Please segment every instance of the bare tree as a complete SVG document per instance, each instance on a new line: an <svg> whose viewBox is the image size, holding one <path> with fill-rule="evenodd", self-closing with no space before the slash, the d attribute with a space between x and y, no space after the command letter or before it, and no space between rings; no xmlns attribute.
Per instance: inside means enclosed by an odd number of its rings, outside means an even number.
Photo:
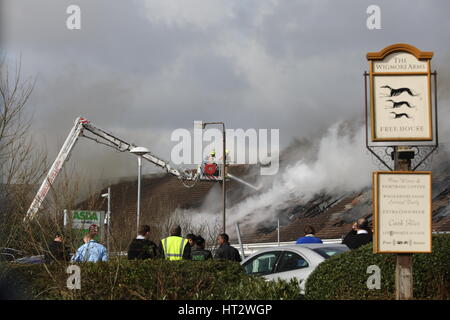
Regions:
<svg viewBox="0 0 450 320"><path fill-rule="evenodd" d="M30 133L32 119L30 112L26 109L26 105L34 88L35 79L22 80L20 60L12 73L4 60L0 60L0 184L1 188L0 209L0 246L8 246L14 239L18 239L21 227L21 221L29 203L29 194L33 187L45 172L46 160L44 153L38 151Z"/></svg>

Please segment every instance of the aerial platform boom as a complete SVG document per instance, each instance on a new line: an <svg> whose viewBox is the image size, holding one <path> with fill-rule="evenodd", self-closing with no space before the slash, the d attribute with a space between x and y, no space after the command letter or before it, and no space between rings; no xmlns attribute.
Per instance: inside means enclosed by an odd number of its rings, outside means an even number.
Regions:
<svg viewBox="0 0 450 320"><path fill-rule="evenodd" d="M70 155L77 141L80 136L87 138L116 149L122 152L129 152L137 146L119 138L95 126L85 118L79 117L76 120L58 155L49 170L45 178L33 200L23 221L32 220L40 208L47 194L56 178ZM184 181L188 180L194 183L196 180L221 181L223 177L213 175L201 174L201 169L196 172L188 171L180 171L170 166L169 162L159 158L150 153L142 155L142 158L158 166L175 176ZM242 180L228 174L227 177L251 187L257 190L257 188Z"/></svg>

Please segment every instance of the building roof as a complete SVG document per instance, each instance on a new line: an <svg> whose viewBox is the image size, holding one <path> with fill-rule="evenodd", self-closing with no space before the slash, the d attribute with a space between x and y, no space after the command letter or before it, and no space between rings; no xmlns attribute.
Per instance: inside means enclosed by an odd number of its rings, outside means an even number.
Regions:
<svg viewBox="0 0 450 320"><path fill-rule="evenodd" d="M352 194L344 198L337 204L323 211L312 217L301 216L294 219L286 225L280 227L279 233L280 235L280 242L294 241L304 235L303 230L306 225L310 225L314 227L316 231L316 236L323 239L336 239L344 237L351 229L352 224L354 220L350 220L346 217L350 211L358 207L362 208L358 213L360 217L366 217L370 222L372 218L371 199L364 199L364 195L371 190L364 192ZM432 230L438 232L450 232L450 183L442 192L433 199L432 208L433 213L432 226ZM260 232L242 235L242 241L245 243L255 243L274 242L278 241L278 230L274 230L268 233L264 234Z"/></svg>
<svg viewBox="0 0 450 320"><path fill-rule="evenodd" d="M362 216L372 220L372 209L371 188L366 188L358 192L334 196L320 194L314 197L307 204L300 204L300 200L295 199L289 203L281 216L280 242L294 241L303 235L305 225L311 225L315 228L317 236L323 239L334 239L341 238L349 232L354 221ZM186 209L200 208L215 182L207 182L199 181L194 188L186 188L178 178L167 174L147 176L143 179L142 186L141 219L142 223L155 224L163 216L170 216L177 208ZM112 216L114 231L123 230L124 224L133 224L136 218L136 205L137 185L135 181L123 181L112 186ZM433 177L433 187L437 194L433 198L432 208L433 212L433 231L443 231L450 232L450 172L448 177ZM266 220L264 224L256 224L249 219L239 224L243 243L255 243L274 242L278 241L277 218L276 216L269 227ZM81 204L83 209L106 210L106 200L99 197L90 205L88 201ZM244 176L248 169L239 166L231 169L236 176ZM235 181L230 181L227 185L228 192L240 191ZM232 242L237 242L237 238L232 229L229 236Z"/></svg>

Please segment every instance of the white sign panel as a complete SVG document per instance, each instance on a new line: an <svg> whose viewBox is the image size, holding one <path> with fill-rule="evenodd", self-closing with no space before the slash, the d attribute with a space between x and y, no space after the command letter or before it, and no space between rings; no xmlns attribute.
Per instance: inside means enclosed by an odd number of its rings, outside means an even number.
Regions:
<svg viewBox="0 0 450 320"><path fill-rule="evenodd" d="M405 44L397 44L388 47L379 52L368 53L367 57L370 62L370 118L371 138L372 142L388 142L392 143L433 141L433 120L432 107L430 62L433 52L423 52L412 46Z"/></svg>
<svg viewBox="0 0 450 320"><path fill-rule="evenodd" d="M431 125L431 116L429 102L428 77L421 75L412 75L410 76L377 76L373 78L374 101L374 108L375 138L378 140L395 139L428 139L432 136Z"/></svg>
<svg viewBox="0 0 450 320"><path fill-rule="evenodd" d="M431 219L432 215L431 206L431 172L375 172L373 176L373 187L374 195L373 199L375 228L374 233L374 252L379 253L427 253L431 252L431 236L432 232Z"/></svg>
<svg viewBox="0 0 450 320"><path fill-rule="evenodd" d="M428 61L419 60L413 55L409 53L403 52L399 52L391 54L382 60L373 62L373 73L392 73L417 72L421 72L425 73L428 72Z"/></svg>
<svg viewBox="0 0 450 320"><path fill-rule="evenodd" d="M102 211L95 211L79 210L75 210L73 211L72 212L72 227L73 229L77 229L88 230L91 225L95 224L99 226L103 225L103 221L102 220L104 216L104 212Z"/></svg>

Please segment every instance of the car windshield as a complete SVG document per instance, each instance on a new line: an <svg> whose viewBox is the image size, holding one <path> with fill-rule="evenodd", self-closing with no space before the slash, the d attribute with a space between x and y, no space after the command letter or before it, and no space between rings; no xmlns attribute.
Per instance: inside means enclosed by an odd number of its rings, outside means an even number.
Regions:
<svg viewBox="0 0 450 320"><path fill-rule="evenodd" d="M279 250L274 252L268 252L258 255L244 264L244 269L247 274L268 274L272 272L280 254Z"/></svg>
<svg viewBox="0 0 450 320"><path fill-rule="evenodd" d="M314 251L326 259L327 259L334 255L348 251L349 250L344 247L322 247L318 248L314 248L313 251Z"/></svg>

